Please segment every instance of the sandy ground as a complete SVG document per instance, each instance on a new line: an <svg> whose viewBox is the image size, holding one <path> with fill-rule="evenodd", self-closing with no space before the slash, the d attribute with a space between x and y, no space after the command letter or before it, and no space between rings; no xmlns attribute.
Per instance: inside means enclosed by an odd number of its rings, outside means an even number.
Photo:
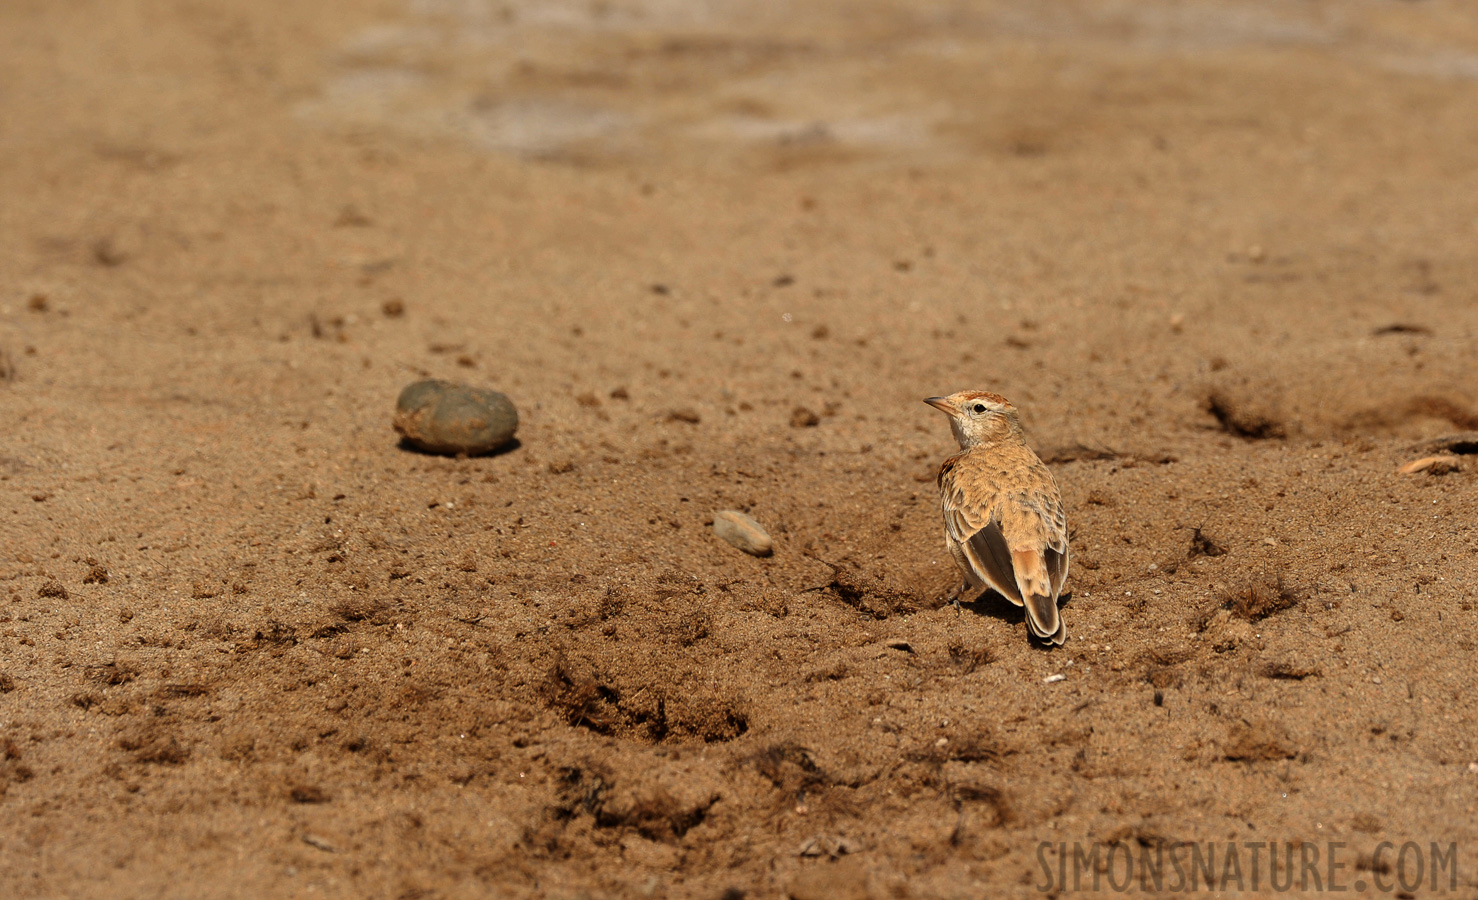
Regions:
<svg viewBox="0 0 1478 900"><path fill-rule="evenodd" d="M1478 894L1478 703L1472 662L1478 630L1478 439L1447 475L1397 473L1419 442L1478 428L1478 20L1461 0L1310 2L689 2L14 0L0 5L0 767L0 894L9 897L971 897L1035 895L1059 846L1116 840L1338 842L1371 897L1380 842L1457 843L1459 897ZM924 397L970 387L1010 396L1063 488L1075 551L1064 648L1033 647L1018 612L994 597L955 610L932 478L953 442ZM486 458L448 459L401 449L389 424L397 391L422 375L504 390L522 413L518 448ZM722 508L747 510L776 538L774 557L756 560L715 539L708 522Z"/></svg>

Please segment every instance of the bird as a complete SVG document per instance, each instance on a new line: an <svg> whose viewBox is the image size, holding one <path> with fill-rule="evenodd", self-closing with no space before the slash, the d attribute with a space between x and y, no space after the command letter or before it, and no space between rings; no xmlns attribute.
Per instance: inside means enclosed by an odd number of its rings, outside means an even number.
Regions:
<svg viewBox="0 0 1478 900"><path fill-rule="evenodd" d="M1057 603L1068 574L1070 559L1068 531L1060 491L1050 470L1027 444L1016 409L1003 395L981 390L964 390L947 396L926 398L924 402L947 414L961 452L943 461L937 479L945 528L946 545L964 577L964 583L949 595L958 610L960 596L974 587L991 588L1025 611L1028 631L1033 637L1052 645L1063 645L1067 631Z"/></svg>

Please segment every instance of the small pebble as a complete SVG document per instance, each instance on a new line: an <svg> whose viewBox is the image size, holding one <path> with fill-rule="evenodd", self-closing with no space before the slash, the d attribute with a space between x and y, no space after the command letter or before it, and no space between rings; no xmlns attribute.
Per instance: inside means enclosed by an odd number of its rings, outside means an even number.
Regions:
<svg viewBox="0 0 1478 900"><path fill-rule="evenodd" d="M733 510L723 510L714 514L713 529L715 534L729 544L746 553L760 557L770 556L773 551L773 541L765 530L756 520L741 512Z"/></svg>
<svg viewBox="0 0 1478 900"><path fill-rule="evenodd" d="M1451 454L1438 454L1411 461L1401 466L1399 472L1403 474L1413 474L1421 472L1427 472L1433 475L1443 475L1460 469L1461 462L1458 456Z"/></svg>
<svg viewBox="0 0 1478 900"><path fill-rule="evenodd" d="M1050 684L1060 682L1066 680L1066 676L1063 674L1055 674L1047 676L1043 680L1043 684Z"/></svg>
<svg viewBox="0 0 1478 900"><path fill-rule="evenodd" d="M428 452L451 455L478 455L498 449L512 440L518 424L517 410L509 398L498 392L435 379L416 382L403 389L398 399L393 427L410 445Z"/></svg>

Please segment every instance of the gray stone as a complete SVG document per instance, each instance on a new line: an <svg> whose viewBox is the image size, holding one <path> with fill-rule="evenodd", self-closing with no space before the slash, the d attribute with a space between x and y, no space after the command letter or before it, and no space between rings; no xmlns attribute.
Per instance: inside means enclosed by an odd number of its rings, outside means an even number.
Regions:
<svg viewBox="0 0 1478 900"><path fill-rule="evenodd" d="M506 445L512 440L518 424L518 412L509 398L500 392L434 379L414 383L403 389L398 399L393 427L410 445L428 452L450 455L476 455L490 452Z"/></svg>

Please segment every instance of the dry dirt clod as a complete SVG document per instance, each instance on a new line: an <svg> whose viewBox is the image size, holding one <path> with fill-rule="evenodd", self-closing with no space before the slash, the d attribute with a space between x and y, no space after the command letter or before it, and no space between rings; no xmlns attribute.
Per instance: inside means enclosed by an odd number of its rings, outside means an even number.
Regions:
<svg viewBox="0 0 1478 900"><path fill-rule="evenodd" d="M1217 420L1223 430L1236 436L1254 440L1287 437L1288 430L1280 412L1276 396L1264 391L1258 391L1242 386L1215 388L1208 392L1204 400L1204 406Z"/></svg>
<svg viewBox="0 0 1478 900"><path fill-rule="evenodd" d="M1282 728L1271 722L1242 722L1236 724L1230 732L1223 748L1224 759L1251 762L1291 759L1298 755L1298 751Z"/></svg>
<svg viewBox="0 0 1478 900"><path fill-rule="evenodd" d="M767 532L756 520L741 512L734 510L724 510L715 513L713 525L714 533L729 544L746 553L759 557L771 556L773 550L773 541Z"/></svg>
<svg viewBox="0 0 1478 900"><path fill-rule="evenodd" d="M1227 550L1225 546L1203 533L1201 527L1194 527L1190 547L1187 554L1187 559L1193 559L1198 556L1217 557L1227 554Z"/></svg>
<svg viewBox="0 0 1478 900"><path fill-rule="evenodd" d="M861 848L860 844L843 835L816 835L803 842L798 851L799 856L812 857L827 856L833 858L859 852Z"/></svg>
<svg viewBox="0 0 1478 900"><path fill-rule="evenodd" d="M1413 445L1407 449L1412 452L1430 455L1469 455L1478 454L1478 431L1465 431L1439 437Z"/></svg>
<svg viewBox="0 0 1478 900"><path fill-rule="evenodd" d="M1317 677L1323 674L1321 668L1308 660L1294 659L1279 659L1266 662L1258 668L1258 674L1265 678L1287 680L1302 680L1309 677Z"/></svg>
<svg viewBox="0 0 1478 900"><path fill-rule="evenodd" d="M792 411L790 422L791 426L799 428L804 427L814 427L820 424L820 417L813 411L805 407L798 406Z"/></svg>
<svg viewBox="0 0 1478 900"><path fill-rule="evenodd" d="M1261 620L1275 613L1292 607L1297 604L1299 597L1297 590L1280 575L1265 573L1252 573L1221 595L1221 606L1236 617L1250 622Z"/></svg>

